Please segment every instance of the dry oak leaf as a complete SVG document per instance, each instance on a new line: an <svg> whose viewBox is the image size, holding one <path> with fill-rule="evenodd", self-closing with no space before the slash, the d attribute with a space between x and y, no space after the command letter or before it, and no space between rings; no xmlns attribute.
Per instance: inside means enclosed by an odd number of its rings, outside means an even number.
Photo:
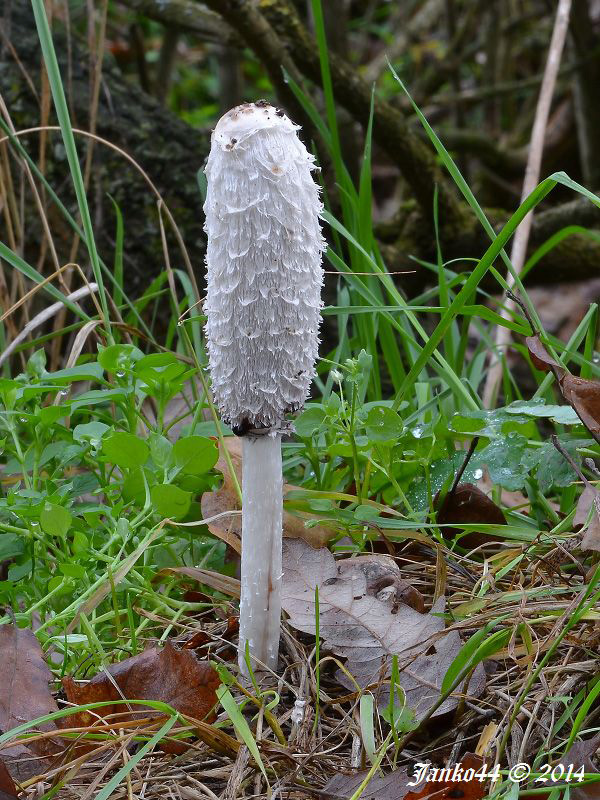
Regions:
<svg viewBox="0 0 600 800"><path fill-rule="evenodd" d="M0 800L7 800L7 798L15 798L18 796L16 787L12 778L5 764L0 760Z"/></svg>
<svg viewBox="0 0 600 800"><path fill-rule="evenodd" d="M201 501L202 517L207 518L223 512L235 510L239 511L241 507L228 466L219 443L219 458L214 468L223 472L224 480L222 488L214 492L204 492ZM303 539L314 547L324 547L331 538L334 532L319 525L307 529L304 524L305 519L312 519L311 515L299 516L283 510L283 536ZM229 516L208 525L209 531L232 547L237 553L241 553L241 515ZM230 436L223 440L231 459L238 481L241 486L242 464L242 445L240 437ZM300 488L289 484L284 484L284 502L286 493Z"/></svg>
<svg viewBox="0 0 600 800"><path fill-rule="evenodd" d="M401 768L385 775L372 778L360 796L361 800L423 800L431 796L432 800L450 800L455 797L464 800L481 800L484 795L485 783L478 780L446 781L443 776L419 785L418 787L408 786L415 781L406 768ZM354 794L366 777L369 771L363 770L349 775L339 774L330 779L324 788L330 797L342 800L347 800ZM459 765L464 770L472 768L476 771L483 766L483 759L473 754L466 754Z"/></svg>
<svg viewBox="0 0 600 800"><path fill-rule="evenodd" d="M596 734L591 739L575 742L560 760L556 766L561 765L568 771L569 765L575 765L575 771L584 766L586 773L595 773L599 772L599 766L593 762L600 745L600 734ZM573 781L569 786L569 797L573 800L600 800L600 783L598 782L581 785ZM546 800L550 797L550 793L539 795L539 800Z"/></svg>
<svg viewBox="0 0 600 800"><path fill-rule="evenodd" d="M285 540L283 551L283 570L282 604L292 626L307 633L315 635L315 587L319 586L319 625L325 648L346 659L346 667L361 688L380 683L375 693L380 708L388 705L390 686L383 681L390 675L392 657L397 654L400 671L400 682L406 694L407 705L414 710L418 720L423 719L440 697L440 688L446 671L460 650L461 642L458 632L447 632L441 615L446 602L441 597L428 614L420 613L402 602L395 612L390 605L369 593L364 570L350 568L346 562L341 572L328 548L315 550L301 540ZM476 696L483 691L485 680L483 668L479 664L472 676L468 689L469 695ZM455 708L459 700L451 695L433 714L438 716ZM354 684L340 672L337 677L344 686L354 690Z"/></svg>
<svg viewBox="0 0 600 800"><path fill-rule="evenodd" d="M533 363L540 370L553 372L557 380L564 399L572 406L584 425L590 432L596 440L600 442L600 382L581 378L570 374L551 357L542 343L538 334L526 338L526 343Z"/></svg>
<svg viewBox="0 0 600 800"><path fill-rule="evenodd" d="M168 641L163 648L152 647L135 656L108 667L106 671L98 674L87 683L78 685L70 676L63 679L63 685L68 700L77 705L104 701L106 705L93 710L78 712L69 718L69 725L90 726L100 718L115 713L122 722L139 719L140 717L157 716L157 712L152 709L147 713L140 713L144 707L137 705L130 710L123 704L114 704L120 700L149 700L166 702L184 715L197 720L214 719L214 708L217 701L216 690L220 684L219 675L209 664L198 661L190 650L177 650Z"/></svg>
<svg viewBox="0 0 600 800"><path fill-rule="evenodd" d="M477 777L465 780L447 780L447 770L453 771L453 767L446 767L443 772L437 774L434 780L428 781L404 795L404 800L426 800L430 798L434 800L450 800L456 798L463 800L480 800L485 796L486 781L482 781ZM484 760L478 755L467 752L456 769L460 768L464 771L471 769L476 773L484 766ZM432 772L431 777L435 777Z"/></svg>
<svg viewBox="0 0 600 800"><path fill-rule="evenodd" d="M12 624L0 625L0 673L3 677L0 687L0 728L4 733L24 723L58 711L57 706L49 687L52 675L44 659L39 642L31 630L19 628ZM0 755L13 777L21 782L35 775L44 772L50 762L50 758L63 752L64 748L60 741L49 739L40 739L28 745L15 745L1 748ZM47 723L29 731L40 730L47 732L56 729L52 723Z"/></svg>
<svg viewBox="0 0 600 800"><path fill-rule="evenodd" d="M379 600L394 608L403 603L420 612L424 613L424 597L410 582L401 578L400 571L394 559L385 555L378 554L360 556L349 559L340 560L336 562L338 573L342 578L350 573L363 572L365 577L367 594L375 596Z"/></svg>
<svg viewBox="0 0 600 800"><path fill-rule="evenodd" d="M360 800L402 800L411 788L407 784L412 780L406 767L381 776L374 776L360 795ZM330 779L323 788L329 798L343 800L348 800L356 791L365 779L368 773L366 769L348 775L341 773L337 774Z"/></svg>
<svg viewBox="0 0 600 800"><path fill-rule="evenodd" d="M573 523L574 530L576 530L583 527L587 522L590 510L592 510L591 519L584 533L579 546L579 550L584 550L600 552L600 493L595 487L590 484L586 484L584 490L579 498Z"/></svg>
<svg viewBox="0 0 600 800"><path fill-rule="evenodd" d="M437 522L444 525L449 524L459 525L468 524L489 524L506 525L506 519L503 512L480 488L470 483L463 483L447 493L437 512ZM459 544L464 547L473 548L496 540L497 538L482 532L472 531L460 536ZM462 534L461 528L446 527L443 533L451 538ZM439 498L439 492L434 499L434 507L438 508Z"/></svg>

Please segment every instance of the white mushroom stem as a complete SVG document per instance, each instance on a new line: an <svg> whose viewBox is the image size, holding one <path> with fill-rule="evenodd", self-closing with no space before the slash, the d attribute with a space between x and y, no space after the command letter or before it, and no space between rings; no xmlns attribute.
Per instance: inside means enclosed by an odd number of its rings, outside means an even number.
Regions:
<svg viewBox="0 0 600 800"><path fill-rule="evenodd" d="M243 436L242 481L242 503L243 507L242 536L240 630L239 664L243 674L248 675L246 659L246 641L249 645L252 671L259 671L267 667L273 670L277 668L280 631L281 603L283 484L282 474L281 435Z"/></svg>
<svg viewBox="0 0 600 800"><path fill-rule="evenodd" d="M298 128L279 110L264 101L239 106L226 113L215 126L206 168L207 192L204 208L207 239L207 295L205 303L207 347L213 396L223 418L243 439L242 558L239 665L247 676L246 646L250 653L252 671L269 668L276 671L280 630L280 583L282 575L282 493L281 430L285 427L287 414L301 410L308 395L318 354L324 241L318 219L322 209L318 187L313 178L314 159L298 136Z"/></svg>

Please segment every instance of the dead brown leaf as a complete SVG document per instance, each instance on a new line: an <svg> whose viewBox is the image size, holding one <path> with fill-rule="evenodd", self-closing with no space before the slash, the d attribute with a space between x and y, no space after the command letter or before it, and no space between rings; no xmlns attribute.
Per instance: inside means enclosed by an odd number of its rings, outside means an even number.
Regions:
<svg viewBox="0 0 600 800"><path fill-rule="evenodd" d="M360 571L365 575L367 593L374 596L391 607L396 607L402 603L420 612L424 612L424 597L411 583L401 578L400 571L397 564L391 557L384 555L366 555L338 561L336 565L339 576L344 577Z"/></svg>
<svg viewBox="0 0 600 800"><path fill-rule="evenodd" d="M477 779L449 781L443 775L416 787L409 786L413 781L413 777L405 767L384 775L372 778L360 796L361 800L424 800L430 796L434 800L450 800L455 797L464 800L482 800L486 783ZM329 795L342 800L348 800L357 790L368 774L368 770L360 770L349 775L339 774L330 779L324 789ZM458 766L464 770L471 768L477 772L483 765L482 757L467 753Z"/></svg>
<svg viewBox="0 0 600 800"><path fill-rule="evenodd" d="M564 399L572 406L584 425L596 440L600 442L600 382L581 378L570 374L551 357L542 343L538 334L526 338L526 343L533 363L539 369L553 372L557 380Z"/></svg>
<svg viewBox="0 0 600 800"><path fill-rule="evenodd" d="M194 719L211 721L214 717L213 709L217 701L216 690L220 683L219 674L207 663L199 662L190 650L177 650L169 642L162 648L152 647L137 655L107 668L106 672L99 673L86 684L78 684L70 677L63 678L63 685L68 700L76 705L98 702L107 703L92 712L82 710L69 717L69 726L91 726L101 717L117 714L122 722L139 719L143 706L136 705L129 709L126 705L114 703L120 700L151 700L165 702L183 714ZM151 710L145 716L156 716L158 712Z"/></svg>
<svg viewBox="0 0 600 800"><path fill-rule="evenodd" d="M553 371L559 380L567 371L553 359L547 351L538 334L526 338L525 342L529 352L531 360L536 368L546 372Z"/></svg>
<svg viewBox="0 0 600 800"><path fill-rule="evenodd" d="M201 506L203 517L207 518L226 511L239 510L241 507L227 463L219 444L219 458L215 467L223 473L224 479L223 486L215 492L205 492L202 497ZM301 538L314 547L324 547L333 535L332 531L319 525L309 528L304 525L305 520L315 518L310 515L297 515L284 510L283 519L283 535L292 538ZM241 550L241 517L237 515L230 518L224 518L208 525L210 532L215 536L223 540L239 554ZM223 439L241 486L242 464L242 443L239 437L232 436ZM298 489L298 487L284 483L284 503L286 493Z"/></svg>
<svg viewBox="0 0 600 800"><path fill-rule="evenodd" d="M582 493L577 504L576 513L574 520L574 528L581 527L586 524L590 509L592 510L591 519L580 543L579 549L584 550L600 552L600 493L592 486L588 484Z"/></svg>
<svg viewBox="0 0 600 800"><path fill-rule="evenodd" d="M45 661L38 640L32 631L8 624L0 627L0 673L3 679L0 685L0 728L4 732L35 719L59 711L49 687L52 675ZM18 780L24 780L43 771L49 759L63 751L62 743L46 738L32 742L29 746L16 745L1 749L1 756L13 776ZM55 727L51 722L31 730L53 731Z"/></svg>
<svg viewBox="0 0 600 800"><path fill-rule="evenodd" d="M429 798L433 800L449 800L453 798L461 798L461 800L481 800L485 793L486 781L482 781L475 777L469 780L447 780L446 776L442 774L434 780L428 781L418 790L410 791L405 795L404 800L425 800ZM484 766L484 760L478 755L466 753L459 765L462 770L472 769L476 772Z"/></svg>
<svg viewBox="0 0 600 800"><path fill-rule="evenodd" d="M319 586L319 626L325 648L346 659L346 666L360 687L378 683L377 698L380 705L386 705L389 698L389 685L384 682L390 673L392 657L397 654L401 671L400 682L406 694L408 706L414 710L418 719L423 719L439 698L443 677L461 647L461 640L457 632L445 633L445 624L440 614L446 603L442 597L426 615L403 603L396 609L368 592L365 571L345 564L341 573L329 549L315 550L301 540L285 540L283 556L284 572L282 604L294 628L315 635L315 587ZM484 670L479 664L469 684L469 694L476 695L484 690ZM435 717L456 707L458 700L452 695L435 711ZM349 688L355 688L353 683L340 674L340 683Z"/></svg>
<svg viewBox="0 0 600 800"><path fill-rule="evenodd" d="M590 739L574 743L568 751L562 758L559 763L568 769L569 765L575 765L576 770L583 766L586 773L597 773L600 769L600 765L594 764L594 759L600 745L600 734L597 734ZM580 786L575 782L570 783L569 795L572 800L600 800L600 783L591 783ZM546 796L542 795L539 800L545 800Z"/></svg>
<svg viewBox="0 0 600 800"><path fill-rule="evenodd" d="M6 800L6 798L15 798L18 796L16 787L12 778L5 764L0 760L0 800Z"/></svg>
<svg viewBox="0 0 600 800"><path fill-rule="evenodd" d="M376 776L372 778L360 796L361 800L402 800L409 790L408 784L411 778L407 770L403 768L381 776ZM343 800L349 800L368 775L368 770L361 770L348 775L339 773L329 780L323 789L328 795Z"/></svg>
<svg viewBox="0 0 600 800"><path fill-rule="evenodd" d="M580 378L566 373L560 382L560 388L565 399L574 409L583 423L594 436L600 435L600 382Z"/></svg>
<svg viewBox="0 0 600 800"><path fill-rule="evenodd" d="M503 512L481 489L470 483L464 483L458 485L454 490L447 493L437 513L437 522L441 524L471 525L476 524L493 524L506 525L506 519ZM460 544L468 548L473 548L495 540L491 535L481 532L474 531L461 535ZM444 528L444 534L452 537L459 536L462 532L460 528ZM439 493L434 500L434 506L437 507L439 499Z"/></svg>

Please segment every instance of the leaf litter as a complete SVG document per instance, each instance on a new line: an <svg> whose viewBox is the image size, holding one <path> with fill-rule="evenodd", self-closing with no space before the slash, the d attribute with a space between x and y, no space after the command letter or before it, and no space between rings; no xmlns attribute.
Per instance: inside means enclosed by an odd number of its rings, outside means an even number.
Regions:
<svg viewBox="0 0 600 800"><path fill-rule="evenodd" d="M164 647L151 647L139 654L109 667L86 683L81 684L68 677L63 678L63 686L68 701L76 705L101 702L106 704L91 711L79 711L70 718L69 724L86 727L109 716L123 723L145 717L157 717L157 711L143 706L126 707L117 701L126 700L148 700L164 702L187 717L202 721L212 721L215 716L214 711L217 701L216 690L220 683L218 673L207 663L200 663L190 649L177 649L168 641Z"/></svg>
<svg viewBox="0 0 600 800"><path fill-rule="evenodd" d="M13 624L0 625L0 673L3 679L0 683L0 727L3 732L58 711L58 707L49 687L52 675L46 663L39 643L33 631L20 628ZM15 779L24 780L43 771L57 754L63 749L61 743L49 738L41 738L26 744L18 744L0 749L0 756ZM40 726L37 730L44 732L52 731L55 727L51 722Z"/></svg>
<svg viewBox="0 0 600 800"><path fill-rule="evenodd" d="M448 668L460 651L461 639L456 631L447 632L443 615L446 605L445 598L439 598L427 614L402 601L402 596L390 596L386 590L391 584L380 587L376 581L369 584L363 562L353 567L354 558L340 562L339 568L332 553L326 548L315 550L301 540L285 540L284 545L284 575L282 604L294 628L312 635L316 633L316 591L318 587L319 629L324 648L345 659L345 665L352 678L340 671L337 676L339 681L350 690L376 686L373 692L381 709L388 707L390 695L389 677L391 673L393 656L397 656L399 665L399 683L405 693L407 705L415 712L418 721L428 716L440 698L441 685ZM457 708L459 700L457 694L479 695L485 688L485 675L482 667L478 664L467 686L463 685L432 712L435 717ZM372 556L368 563L374 564L383 557Z"/></svg>
<svg viewBox="0 0 600 800"><path fill-rule="evenodd" d="M168 641L164 647L151 647L132 657L108 667L86 682L78 682L68 675L62 681L67 702L77 707L92 703L103 704L92 710L80 710L58 720L58 726L51 721L27 732L57 732L55 737L36 738L24 744L9 745L0 751L0 787L3 783L2 769L8 768L8 777L4 784L10 786L9 779L23 781L44 773L51 767L59 766L68 749L60 737L61 730L79 728L91 733L97 725L117 729L135 726L143 716L145 720L165 717L154 708L138 704L131 706L118 701L131 700L156 701L167 704L190 720L207 723L214 721L217 702L216 690L221 681L218 674L208 662L200 662L190 649L177 649ZM0 668L7 679L0 686L0 726L4 732L60 710L48 686L53 677L45 661L39 644L33 632L13 625L0 626ZM163 749L182 753L188 746L179 742L162 743ZM75 755L94 748L98 743L93 740L77 744Z"/></svg>
<svg viewBox="0 0 600 800"><path fill-rule="evenodd" d="M401 768L383 775L372 778L360 795L361 800L424 800L430 797L434 800L452 800L457 797L463 800L482 800L485 794L486 782L475 777L467 780L448 780L445 775L431 774L431 780L413 786L414 780L412 772L406 768ZM347 800L357 791L368 775L368 770L361 770L349 775L339 774L330 779L324 788L332 800ZM457 766L464 770L473 769L476 773L485 763L480 756L467 752Z"/></svg>

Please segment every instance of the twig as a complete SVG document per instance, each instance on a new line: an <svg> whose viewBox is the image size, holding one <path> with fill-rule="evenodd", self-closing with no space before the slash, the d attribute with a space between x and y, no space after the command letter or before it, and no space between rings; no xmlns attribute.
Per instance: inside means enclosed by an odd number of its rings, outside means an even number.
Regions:
<svg viewBox="0 0 600 800"><path fill-rule="evenodd" d="M455 492L465 471L468 464L474 453L479 441L479 437L477 436L473 438L464 460L456 475L449 493L451 496Z"/></svg>
<svg viewBox="0 0 600 800"><path fill-rule="evenodd" d="M569 21L571 0L559 0L555 21L533 126L521 201L522 203L535 188L539 180L546 128ZM511 342L511 334L508 328L499 325L497 329L495 347L498 359L492 364L487 376L483 394L483 406L489 409L495 402L502 375L502 360L501 353ZM534 212L529 212L516 231L511 252L511 261L516 275L519 275L524 265ZM508 298L501 315L507 320L515 307L514 300ZM509 287L514 284L509 275Z"/></svg>

